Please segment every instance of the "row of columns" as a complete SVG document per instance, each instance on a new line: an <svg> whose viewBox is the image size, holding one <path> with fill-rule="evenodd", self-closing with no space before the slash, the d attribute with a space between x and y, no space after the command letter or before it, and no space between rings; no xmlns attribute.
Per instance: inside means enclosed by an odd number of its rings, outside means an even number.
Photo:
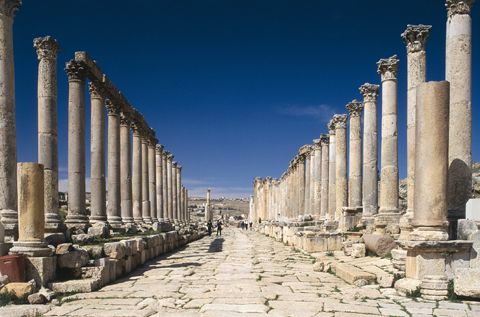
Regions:
<svg viewBox="0 0 480 317"><path fill-rule="evenodd" d="M359 87L364 102L353 101L347 105L348 115L334 115L328 126L328 134L323 135L311 145L303 146L280 179L255 178L252 213L254 219L264 219L273 220L297 218L302 215L312 215L315 219L335 222L343 230L345 211L352 208L362 210L361 224L378 232L396 234L401 231L400 239L409 239L413 228L440 228L445 226L446 215L429 219L429 210L423 209L434 204L427 198L420 204L422 208L417 210L416 203L429 194L426 183L431 184L432 180L416 179L421 175L428 178L425 157L432 157L425 149L439 154L438 160L443 160L446 143L448 155L448 191L443 198L448 199L449 218L454 220L464 216L465 203L471 196L471 23L470 12L473 0L445 0L448 13L447 30L446 79L451 83L430 83L419 88L426 78L426 55L425 46L431 27L427 25L409 25L401 36L405 42L407 50L408 89L407 96L407 148L408 180L407 211L401 220L399 204L397 72L400 60L395 55L378 61L377 70L381 80L381 86L367 83ZM380 170L379 174L378 148L377 100L381 90L381 129ZM441 171L430 171L440 184L431 190L442 194L444 182L442 166ZM438 127L437 140L426 136L427 126ZM346 126L349 118L349 157L347 170L347 157ZM449 109L447 120L449 138L445 134L445 109ZM440 113L431 114L433 105L438 105ZM429 115L440 122L429 124ZM441 233L433 236L444 240L445 234ZM441 141L442 145L434 150L430 148ZM364 113L362 135L361 112ZM421 184L422 189L415 189L417 184ZM418 162L422 162L422 167L417 167ZM445 108L446 100L450 106ZM423 127L419 128L420 121Z"/></svg>

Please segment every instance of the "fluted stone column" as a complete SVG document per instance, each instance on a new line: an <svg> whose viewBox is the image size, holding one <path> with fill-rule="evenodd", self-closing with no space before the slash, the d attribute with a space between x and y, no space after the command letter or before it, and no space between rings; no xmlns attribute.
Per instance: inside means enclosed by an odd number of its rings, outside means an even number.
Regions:
<svg viewBox="0 0 480 317"><path fill-rule="evenodd" d="M259 177L255 177L254 182L254 203L253 216L253 220L251 220L255 223L257 222L259 217L260 201L260 187L261 181ZM207 221L207 216L205 216L206 218Z"/></svg>
<svg viewBox="0 0 480 317"><path fill-rule="evenodd" d="M163 203L163 149L163 145L157 144L156 147L156 199L157 207L156 205L157 213L157 217L159 222L165 222L165 218Z"/></svg>
<svg viewBox="0 0 480 317"><path fill-rule="evenodd" d="M408 25L406 29L401 35L406 44L407 52L407 211L400 224L401 228L402 239L408 239L408 233L412 230L410 222L413 217L414 207L414 191L415 169L415 133L416 121L415 117L416 107L416 89L418 85L426 80L426 58L425 43L428 38L431 27L430 25Z"/></svg>
<svg viewBox="0 0 480 317"><path fill-rule="evenodd" d="M360 87L360 92L364 99L364 112L363 151L363 186L362 190L363 200L363 212L362 221L367 227L371 227L373 225L374 217L378 211L378 179L377 175L378 171L378 164L377 125L377 105L376 105L379 87L378 85L370 84L366 83Z"/></svg>
<svg viewBox="0 0 480 317"><path fill-rule="evenodd" d="M178 163L175 161L173 161L172 164L172 207L173 219L175 223L178 223L178 200L177 179L177 167Z"/></svg>
<svg viewBox="0 0 480 317"><path fill-rule="evenodd" d="M107 198L108 202L107 207L107 220L112 227L120 227L122 223L121 219L120 198L120 108L116 105L109 101L107 101L108 119L108 187Z"/></svg>
<svg viewBox="0 0 480 317"><path fill-rule="evenodd" d="M323 133L320 137L321 148L322 153L321 162L321 192L320 209L321 219L328 219L328 213L329 207L328 209L329 197L329 139L329 135Z"/></svg>
<svg viewBox="0 0 480 317"><path fill-rule="evenodd" d="M213 220L210 201L211 197L211 189L207 189L207 194L206 198L205 211L206 222L211 221ZM260 200L262 198L261 193L259 196ZM259 217L263 216L262 215L260 211ZM262 181L258 182L261 183L261 182Z"/></svg>
<svg viewBox="0 0 480 317"><path fill-rule="evenodd" d="M335 220L337 220L339 224L339 228L344 229L344 225L343 208L348 206L348 193L347 170L347 142L346 131L347 117L346 113L341 115L335 115L333 119L335 128L335 140L336 144L335 153L336 189L336 201Z"/></svg>
<svg viewBox="0 0 480 317"><path fill-rule="evenodd" d="M415 169L415 199L414 203L415 209L413 221L414 230L410 235L411 240L448 240L447 225L447 185L448 163L449 105L449 95L450 89L448 81L432 82L421 83L417 88L416 128Z"/></svg>
<svg viewBox="0 0 480 317"><path fill-rule="evenodd" d="M304 198L305 198L304 203L305 208L304 206L303 214L310 214L310 198L311 200L310 193L310 187L311 185L310 180L311 176L310 172L311 160L310 151L310 147L309 145L308 150L305 154L305 173Z"/></svg>
<svg viewBox="0 0 480 317"><path fill-rule="evenodd" d="M322 178L321 180L322 152L320 139L314 139L313 153L314 157L313 162L314 162L312 170L313 188L313 197L312 212L314 219L319 220L321 215L321 208L320 210L321 203L321 186ZM284 195L281 196L284 197Z"/></svg>
<svg viewBox="0 0 480 317"><path fill-rule="evenodd" d="M71 59L66 65L66 71L68 76L69 88L68 115L68 213L66 217L65 224L69 227L85 228L88 224L88 220L86 212L85 177L85 82L86 70L83 65Z"/></svg>
<svg viewBox="0 0 480 317"><path fill-rule="evenodd" d="M472 174L471 170L472 164L472 23L470 15L474 0L445 0L448 13L446 40L446 80L450 82L449 149L448 204L449 218L453 220L465 217L465 204L472 195Z"/></svg>
<svg viewBox="0 0 480 317"><path fill-rule="evenodd" d="M107 221L106 206L105 159L105 100L102 88L97 84L91 81L89 87L91 102L91 130L90 135L91 139L90 158L90 186L91 190L90 205L90 211L91 211L89 219L91 223Z"/></svg>
<svg viewBox="0 0 480 317"><path fill-rule="evenodd" d="M399 209L399 186L398 163L398 138L397 115L397 74L399 61L396 55L386 59L380 59L378 63L378 72L381 76L382 84L382 126L381 135L382 139L381 146L381 165L380 188L380 205L379 212L375 220L375 227L381 232L386 231L394 234L399 233L399 220L400 216Z"/></svg>
<svg viewBox="0 0 480 317"><path fill-rule="evenodd" d="M182 185L180 188L180 222L183 223L185 222L184 212L185 200L184 192L184 188Z"/></svg>
<svg viewBox="0 0 480 317"><path fill-rule="evenodd" d="M190 213L188 207L188 200L189 198L188 189L185 188L185 210L188 224L189 222L190 224L191 216L190 218Z"/></svg>
<svg viewBox="0 0 480 317"><path fill-rule="evenodd" d="M142 132L137 122L132 123L133 135L132 163L132 187L133 209L133 217L135 223L143 223L142 212L142 139L141 134Z"/></svg>
<svg viewBox="0 0 480 317"><path fill-rule="evenodd" d="M56 66L58 53L60 48L56 40L49 36L44 37L35 38L33 43L39 62L38 71L38 162L44 166L44 178L45 228L47 232L58 232L62 230L62 226L58 212L58 144L57 121L57 73Z"/></svg>
<svg viewBox="0 0 480 317"><path fill-rule="evenodd" d="M298 197L298 203L299 203L297 216L300 215L305 214L305 198L304 200L305 194L305 153L304 155L303 153L299 155L297 165L297 175Z"/></svg>
<svg viewBox="0 0 480 317"><path fill-rule="evenodd" d="M328 208L327 219L331 221L335 221L336 203L336 143L335 128L333 119L328 123L329 137L329 175L328 198Z"/></svg>
<svg viewBox="0 0 480 317"><path fill-rule="evenodd" d="M157 204L156 181L156 158L155 147L157 142L155 138L150 139L148 145L148 166L149 188L150 212L150 216L153 222L158 222L157 213Z"/></svg>
<svg viewBox="0 0 480 317"><path fill-rule="evenodd" d="M19 253L34 257L43 257L51 255L52 251L48 246L44 239L44 229L45 225L44 218L44 196L43 192L44 186L44 169L41 164L33 163L18 163L18 189L19 233L18 240L13 243L13 247L9 252L13 254Z"/></svg>
<svg viewBox="0 0 480 317"><path fill-rule="evenodd" d="M129 117L123 112L120 118L120 179L121 213L122 223L133 223L134 221L132 207L132 183L131 162L130 153L131 149L130 132L130 128L131 122Z"/></svg>
<svg viewBox="0 0 480 317"><path fill-rule="evenodd" d="M348 206L354 208L360 208L362 205L362 150L361 127L361 114L363 110L363 104L356 100L352 100L346 107L349 112L349 140L350 138L349 147L349 178L348 182L349 186L348 194Z"/></svg>
<svg viewBox="0 0 480 317"><path fill-rule="evenodd" d="M182 166L179 164L177 164L176 171L176 180L177 200L177 217L179 222L183 222L182 211L181 192L182 192L181 187L182 189L181 180L181 174Z"/></svg>
<svg viewBox="0 0 480 317"><path fill-rule="evenodd" d="M167 163L168 159L166 158L171 154L167 151L166 150L163 154L162 159L162 188L163 213L165 221L166 222L170 222L170 216L168 211L169 201L168 188L167 167Z"/></svg>
<svg viewBox="0 0 480 317"><path fill-rule="evenodd" d="M315 160L315 145L311 145L310 158L310 168L308 172L310 176L310 181L309 192L310 190L309 198L310 196L309 203L309 214L313 215L317 212L314 210L315 200L315 165L317 164Z"/></svg>
<svg viewBox="0 0 480 317"><path fill-rule="evenodd" d="M0 2L0 126L0 189L0 206L1 222L5 228L5 234L13 239L17 226L18 213L17 215L17 195L16 140L15 105L15 86L14 69L13 46L13 21L15 13L21 5L21 0L4 0ZM4 241L0 232L0 244Z"/></svg>
<svg viewBox="0 0 480 317"><path fill-rule="evenodd" d="M172 187L173 183L172 176L172 166L173 156L170 152L167 155L167 189L168 205L167 209L168 213L168 219L172 222L174 221L173 212L173 192Z"/></svg>
<svg viewBox="0 0 480 317"><path fill-rule="evenodd" d="M149 167L148 143L149 143L147 135L143 135L141 139L142 145L142 204L142 218L145 223L150 224L152 223L152 219L150 213L149 185L149 170L148 165Z"/></svg>

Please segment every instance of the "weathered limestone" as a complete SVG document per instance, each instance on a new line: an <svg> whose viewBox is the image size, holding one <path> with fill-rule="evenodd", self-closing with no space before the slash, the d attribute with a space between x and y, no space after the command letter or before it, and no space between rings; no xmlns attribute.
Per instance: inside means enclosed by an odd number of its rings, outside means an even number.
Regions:
<svg viewBox="0 0 480 317"><path fill-rule="evenodd" d="M347 115L335 115L333 118L333 123L335 127L335 140L336 144L335 153L335 174L336 182L335 180L336 187L335 191L336 195L335 206L336 206L335 213L335 220L337 220L339 224L339 228L343 229L344 222L343 213L343 208L348 205L348 195L347 172L347 150L346 129Z"/></svg>
<svg viewBox="0 0 480 317"><path fill-rule="evenodd" d="M448 143L448 139L449 97L450 86L448 82L428 82L420 84L417 89L416 128L415 169L415 199L414 204L415 208L414 217L412 223L415 229L410 235L411 240L448 240L448 234L446 230L447 204Z"/></svg>
<svg viewBox="0 0 480 317"><path fill-rule="evenodd" d="M178 163L174 160L172 163L172 212L173 216L172 218L176 224L178 221L178 204L177 177L177 167Z"/></svg>
<svg viewBox="0 0 480 317"><path fill-rule="evenodd" d="M122 224L120 204L120 111L119 107L112 102L107 100L108 120L108 191L107 220L112 227L118 227Z"/></svg>
<svg viewBox="0 0 480 317"><path fill-rule="evenodd" d="M465 204L471 196L472 180L471 168L472 164L472 41L472 25L470 13L474 0L446 0L448 15L446 37L446 81L450 82L449 142L448 147L449 162L448 181L448 202L449 218L453 220L465 217Z"/></svg>
<svg viewBox="0 0 480 317"><path fill-rule="evenodd" d="M149 188L150 210L150 216L153 222L158 222L157 213L157 204L156 181L156 157L155 148L157 141L153 136L149 141L148 146L148 174Z"/></svg>
<svg viewBox="0 0 480 317"><path fill-rule="evenodd" d="M350 128L349 157L348 204L349 207L358 208L362 206L362 150L361 127L361 113L363 110L363 104L356 100L354 100L345 106L349 112L349 130Z"/></svg>
<svg viewBox="0 0 480 317"><path fill-rule="evenodd" d="M310 159L310 167L308 172L310 176L309 197L309 214L313 216L317 212L314 210L316 198L315 197L315 182L316 184L315 175L315 169L317 164L315 154L315 144L313 144L312 146L311 144ZM276 185L279 187L280 181L279 179ZM278 199L276 199L276 202L278 202ZM278 195L278 190L277 192L277 197ZM278 205L277 208L278 210Z"/></svg>
<svg viewBox="0 0 480 317"><path fill-rule="evenodd" d="M17 173L18 177L18 194L19 228L19 234L18 241L15 241L12 248L9 253L21 253L29 256L36 257L49 256L52 252L44 240L44 197L43 193L44 185L44 173L42 164L32 163L17 163L18 169Z"/></svg>
<svg viewBox="0 0 480 317"><path fill-rule="evenodd" d="M149 163L148 147L149 140L148 142L148 137L145 132L141 139L142 147L142 165L141 169L142 173L142 217L143 221L147 224L152 224L152 219L150 213L149 187L149 171L148 167Z"/></svg>
<svg viewBox="0 0 480 317"><path fill-rule="evenodd" d="M389 58L379 60L378 64L378 72L381 76L382 84L382 126L381 135L382 139L381 146L381 165L380 188L380 205L379 212L375 218L375 223L376 229L380 232L399 233L399 220L400 216L398 199L399 195L398 152L397 102L397 79L398 65L399 61L396 55Z"/></svg>
<svg viewBox="0 0 480 317"><path fill-rule="evenodd" d="M58 159L57 106L57 72L56 68L57 56L60 48L56 40L49 36L34 38L33 45L36 51L39 62L38 71L38 162L44 166L44 182L45 224L47 232L56 232L61 231L62 227L58 211Z"/></svg>
<svg viewBox="0 0 480 317"><path fill-rule="evenodd" d="M1 222L5 228L7 236L13 238L14 232L17 227L17 196L16 141L15 104L15 84L14 71L13 48L13 23L14 15L21 5L21 0L5 0L0 3L0 101L0 115L2 127L0 130L0 187L2 190L0 193L0 204ZM0 243L3 243L3 236L0 232Z"/></svg>
<svg viewBox="0 0 480 317"><path fill-rule="evenodd" d="M311 176L310 172L311 166L312 163L310 154L311 150L311 146L309 144L308 149L308 150L305 154L305 179L304 190L305 208L302 212L306 215L311 214L310 207L310 203L311 199L310 194L311 194L310 190L311 184Z"/></svg>
<svg viewBox="0 0 480 317"><path fill-rule="evenodd" d="M322 164L322 149L320 139L314 139L313 151L314 155L312 168L313 172L312 174L313 188L313 193L312 214L316 220L320 219L321 215L321 190L322 176L321 172ZM282 198L285 197L282 189ZM282 185L284 184L284 180L282 178Z"/></svg>
<svg viewBox="0 0 480 317"><path fill-rule="evenodd" d="M133 209L133 217L135 223L140 223L143 221L142 216L142 148L141 131L139 126L137 122L132 123L133 134L132 169L132 187Z"/></svg>
<svg viewBox="0 0 480 317"><path fill-rule="evenodd" d="M155 150L156 150L155 154L156 154L155 158L156 170L156 177L155 181L156 185L156 202L157 218L159 222L165 222L165 218L163 203L163 149L163 145L157 144Z"/></svg>
<svg viewBox="0 0 480 317"><path fill-rule="evenodd" d="M214 220L212 219L213 217L211 207L211 201L210 203L211 195L211 189L207 189L206 203L205 206L205 217L206 222ZM260 183L260 179L257 178L256 181L258 180L259 182L257 183ZM261 217L262 215L260 214L259 216Z"/></svg>
<svg viewBox="0 0 480 317"><path fill-rule="evenodd" d="M86 69L81 63L71 60L66 65L65 69L68 76L69 88L68 135L68 213L66 217L65 223L68 227L85 228L88 224L88 219L86 213L85 198L86 200L85 189L85 95L84 97Z"/></svg>
<svg viewBox="0 0 480 317"><path fill-rule="evenodd" d="M168 219L172 222L174 221L173 212L173 191L172 168L172 164L173 156L171 153L167 153L167 165L166 163L167 169L167 184L166 189L167 187L168 205L167 209L168 213Z"/></svg>
<svg viewBox="0 0 480 317"><path fill-rule="evenodd" d="M297 163L296 173L297 175L297 194L298 192L297 200L298 204L297 213L296 217L297 216L305 213L305 201L304 197L305 193L305 155L306 147L302 147L298 156Z"/></svg>
<svg viewBox="0 0 480 317"><path fill-rule="evenodd" d="M364 142L363 149L363 186L362 190L363 200L363 213L362 220L367 227L373 226L373 217L378 213L378 191L377 168L378 164L377 139L377 107L376 103L377 99L379 86L377 85L366 83L359 88L360 92L364 99L364 125L363 138Z"/></svg>
<svg viewBox="0 0 480 317"><path fill-rule="evenodd" d="M131 149L130 131L131 121L127 114L122 113L120 119L120 185L121 215L122 223L132 223L134 222L132 206L132 186L131 157L130 155Z"/></svg>
<svg viewBox="0 0 480 317"><path fill-rule="evenodd" d="M167 158L170 153L168 151L164 151L162 157L162 189L163 213L163 217L165 221L165 222L169 222L170 220L168 211L169 199L167 188L168 187L167 170Z"/></svg>
<svg viewBox="0 0 480 317"><path fill-rule="evenodd" d="M182 193L181 176L182 166L179 164L177 164L176 171L176 180L177 200L177 211L178 217L177 217L179 222L183 222L184 221L182 213L183 211Z"/></svg>
<svg viewBox="0 0 480 317"><path fill-rule="evenodd" d="M336 204L336 144L335 127L333 119L328 123L329 137L329 169L328 202L328 207L327 220L331 221L335 220Z"/></svg>
<svg viewBox="0 0 480 317"><path fill-rule="evenodd" d="M407 240L409 232L412 230L411 221L413 217L414 207L414 191L415 169L415 132L416 122L415 118L416 106L416 89L418 85L426 80L426 56L425 45L430 33L431 25L408 25L406 30L401 36L406 43L407 51L407 211L400 223L401 229L401 234L400 239Z"/></svg>
<svg viewBox="0 0 480 317"><path fill-rule="evenodd" d="M321 148L322 153L321 162L321 192L320 207L321 219L327 219L328 215L329 190L329 135L323 133L320 137Z"/></svg>
<svg viewBox="0 0 480 317"><path fill-rule="evenodd" d="M91 208L90 206L91 213L89 219L90 223L100 222L104 222L107 220L106 211L106 199L105 176L105 99L103 95L103 92L99 86L98 83L90 82L89 87L91 102L91 153L90 157L91 163L90 169L91 195Z"/></svg>

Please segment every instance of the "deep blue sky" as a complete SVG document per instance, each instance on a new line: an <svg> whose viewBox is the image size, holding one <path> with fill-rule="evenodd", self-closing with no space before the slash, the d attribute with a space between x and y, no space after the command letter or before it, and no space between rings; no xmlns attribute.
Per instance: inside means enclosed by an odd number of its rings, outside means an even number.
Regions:
<svg viewBox="0 0 480 317"><path fill-rule="evenodd" d="M16 78L18 161L35 161L37 157L37 106L36 95L37 59L31 42L35 36L51 35L58 40L62 48L59 58L58 95L59 121L59 158L61 186L66 183L67 149L67 78L63 70L64 64L76 51L87 50L117 86L144 115L155 130L159 139L184 167L184 180L195 195L212 186L214 195L246 196L250 194L254 176L271 176L279 177L299 148L326 131L326 124L334 112L344 113L346 103L359 96L358 87L365 82L380 83L375 64L379 59L397 54L401 61L399 80L399 154L401 178L406 175L406 50L400 35L408 24L433 24L433 29L427 45L428 80L444 80L445 33L446 11L442 0L410 0L396 1L374 0L311 1L297 0L140 0L136 1L92 0L71 1L59 0L26 1L15 17L14 35ZM477 2L473 11L473 117L474 125L473 154L475 162L480 160L480 116L478 83L480 79L479 59L480 6ZM89 174L89 156L87 152L87 174ZM90 145L87 131L87 150Z"/></svg>

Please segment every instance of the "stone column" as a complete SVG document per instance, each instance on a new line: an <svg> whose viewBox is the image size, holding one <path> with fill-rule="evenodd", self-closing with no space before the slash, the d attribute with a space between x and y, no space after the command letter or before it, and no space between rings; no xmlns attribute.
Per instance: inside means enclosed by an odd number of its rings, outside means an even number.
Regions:
<svg viewBox="0 0 480 317"><path fill-rule="evenodd" d="M91 100L91 130L90 135L91 139L90 158L91 163L90 170L90 182L91 194L90 203L91 201L90 210L91 212L89 217L90 223L101 222L107 222L106 205L105 172L105 100L102 89L98 83L90 82L89 88Z"/></svg>
<svg viewBox="0 0 480 317"><path fill-rule="evenodd" d="M156 199L157 207L156 205L157 213L157 217L159 222L165 222L165 218L163 203L163 149L163 145L157 144L156 147Z"/></svg>
<svg viewBox="0 0 480 317"><path fill-rule="evenodd" d="M212 217L211 210L210 199L211 193L211 189L207 189L207 194L206 198L205 211L206 222L213 220Z"/></svg>
<svg viewBox="0 0 480 317"><path fill-rule="evenodd" d="M306 215L311 213L310 208L310 190L311 182L310 180L311 176L310 171L311 165L310 146L308 146L308 150L305 154L305 171L304 198L304 210L301 212Z"/></svg>
<svg viewBox="0 0 480 317"><path fill-rule="evenodd" d="M86 213L85 176L85 85L86 69L81 63L71 60L66 65L66 71L68 76L69 88L68 113L68 213L66 217L65 224L69 227L73 227L85 229L88 224L88 218Z"/></svg>
<svg viewBox="0 0 480 317"><path fill-rule="evenodd" d="M180 222L183 223L185 222L184 215L184 205L185 203L184 190L183 186L180 186L179 193L180 191L180 214L179 219L180 217Z"/></svg>
<svg viewBox="0 0 480 317"><path fill-rule="evenodd" d="M312 213L315 220L319 220L321 215L321 208L320 210L321 202L321 181L322 183L321 175L321 171L322 153L320 139L313 140L314 145L313 150L314 157L313 162L314 162L312 170L313 188L313 196Z"/></svg>
<svg viewBox="0 0 480 317"><path fill-rule="evenodd" d="M300 215L305 214L305 198L304 200L305 194L305 155L306 154L302 153L298 156L297 169L297 175L298 197L298 214L296 215Z"/></svg>
<svg viewBox="0 0 480 317"><path fill-rule="evenodd" d="M157 141L153 136L149 141L148 146L148 165L149 187L150 209L150 215L153 222L158 222L157 213L157 204L156 181L156 157L155 148Z"/></svg>
<svg viewBox="0 0 480 317"><path fill-rule="evenodd" d="M450 87L447 81L441 82L431 82L421 83L417 88L416 128L415 169L415 190L414 203L415 209L413 221L414 230L410 235L410 240L448 240L448 234L446 230L447 224L447 183L448 165L449 109L449 97Z"/></svg>
<svg viewBox="0 0 480 317"><path fill-rule="evenodd" d="M17 227L18 216L17 211L16 140L15 105L15 86L14 69L13 46L13 21L15 13L21 5L21 0L5 0L0 2L0 112L0 187L2 190L0 194L0 206L1 222L5 228L7 236L13 237ZM4 242L1 236L0 236L0 243Z"/></svg>
<svg viewBox="0 0 480 317"><path fill-rule="evenodd" d="M165 222L169 222L170 220L170 216L168 211L169 199L168 190L167 165L167 157L171 154L167 151L166 150L163 154L162 159L162 188L163 213L165 221Z"/></svg>
<svg viewBox="0 0 480 317"><path fill-rule="evenodd" d="M173 156L170 152L167 155L167 188L168 206L167 211L168 209L168 219L172 222L174 221L173 214L173 194L172 187L173 183L172 176L172 166Z"/></svg>
<svg viewBox="0 0 480 317"><path fill-rule="evenodd" d="M44 229L45 225L44 214L44 172L42 164L32 163L18 163L18 200L19 222L19 234L18 241L13 242L13 248L9 250L11 254L19 253L34 257L42 257L49 256L53 253L44 240Z"/></svg>
<svg viewBox="0 0 480 317"><path fill-rule="evenodd" d="M346 107L349 112L349 136L350 140L349 145L349 191L348 206L354 208L360 208L362 205L362 151L361 128L361 113L363 110L363 104L356 100L352 100Z"/></svg>
<svg viewBox="0 0 480 317"><path fill-rule="evenodd" d="M398 138L397 115L397 74L399 61L396 55L386 59L380 59L378 63L378 72L381 76L382 84L382 128L381 135L382 139L381 146L381 165L380 188L380 204L379 213L375 220L375 226L381 233L385 231L395 234L399 233L399 220L400 216L398 199L399 195L398 154Z"/></svg>
<svg viewBox="0 0 480 317"><path fill-rule="evenodd" d="M446 40L446 80L450 82L449 147L448 198L449 219L454 220L465 217L465 211L466 203L472 195L472 174L471 170L472 164L472 23L470 14L474 0L445 0L448 13Z"/></svg>
<svg viewBox="0 0 480 317"><path fill-rule="evenodd" d="M132 187L133 209L133 217L135 223L143 223L142 212L142 139L141 134L142 132L139 126L139 123L134 121L132 125L133 133L133 139L132 162Z"/></svg>
<svg viewBox="0 0 480 317"><path fill-rule="evenodd" d="M176 173L176 177L177 201L177 210L179 223L184 221L182 212L182 208L183 204L181 200L182 196L181 197L182 192L181 177L182 166L179 164L177 164Z"/></svg>
<svg viewBox="0 0 480 317"><path fill-rule="evenodd" d="M363 200L363 210L362 221L367 227L371 227L374 221L374 217L378 211L378 167L377 126L377 107L376 103L379 87L378 85L370 84L366 83L359 88L360 92L364 99L364 112L363 151L363 186L362 190Z"/></svg>
<svg viewBox="0 0 480 317"><path fill-rule="evenodd" d="M33 45L36 51L39 62L38 71L38 162L44 166L44 183L45 223L45 228L47 232L60 232L62 227L58 211L58 159L57 106L57 73L56 66L58 53L60 48L56 40L49 36L34 39Z"/></svg>
<svg viewBox="0 0 480 317"><path fill-rule="evenodd" d="M131 121L129 117L123 112L120 118L120 185L121 207L121 217L123 223L133 223L134 221L132 209L132 181L131 162L130 153L131 149L130 130Z"/></svg>
<svg viewBox="0 0 480 317"><path fill-rule="evenodd" d="M416 106L416 89L419 84L426 81L426 58L425 43L428 38L431 27L430 25L408 25L406 30L401 35L406 44L407 52L407 210L405 215L400 224L402 228L402 239L407 239L406 234L412 230L410 222L413 217L414 203L415 157L415 132L416 122L415 118Z"/></svg>
<svg viewBox="0 0 480 317"><path fill-rule="evenodd" d="M121 226L120 193L120 108L112 103L111 101L107 100L108 120L108 187L107 198L108 202L107 209L107 220L112 227L117 228Z"/></svg>
<svg viewBox="0 0 480 317"><path fill-rule="evenodd" d="M335 128L335 140L336 144L335 153L336 164L335 162L336 188L336 199L335 206L336 204L335 219L338 221L340 229L344 229L344 225L343 208L348 206L348 193L347 170L347 144L346 129L347 117L346 113L341 115L335 115L333 119Z"/></svg>
<svg viewBox="0 0 480 317"><path fill-rule="evenodd" d="M329 174L328 197L328 208L327 219L331 221L335 221L336 203L336 141L334 120L333 119L328 123L329 137Z"/></svg>
<svg viewBox="0 0 480 317"><path fill-rule="evenodd" d="M150 224L152 223L152 219L150 213L149 185L149 171L148 164L149 166L148 143L149 143L148 138L149 138L146 134L141 137L142 149L142 207L142 218L145 223Z"/></svg>
<svg viewBox="0 0 480 317"><path fill-rule="evenodd" d="M178 200L177 181L177 167L178 163L175 161L173 161L172 164L172 211L174 223L178 223Z"/></svg>
<svg viewBox="0 0 480 317"><path fill-rule="evenodd" d="M188 189L185 188L185 210L188 224L189 222L190 224L191 216L190 218L190 213L188 207L188 201L189 197L188 193Z"/></svg>
<svg viewBox="0 0 480 317"><path fill-rule="evenodd" d="M320 207L320 211L321 219L328 219L328 213L329 207L328 209L329 197L329 135L323 133L320 137L320 142L322 151L321 164L321 192Z"/></svg>

